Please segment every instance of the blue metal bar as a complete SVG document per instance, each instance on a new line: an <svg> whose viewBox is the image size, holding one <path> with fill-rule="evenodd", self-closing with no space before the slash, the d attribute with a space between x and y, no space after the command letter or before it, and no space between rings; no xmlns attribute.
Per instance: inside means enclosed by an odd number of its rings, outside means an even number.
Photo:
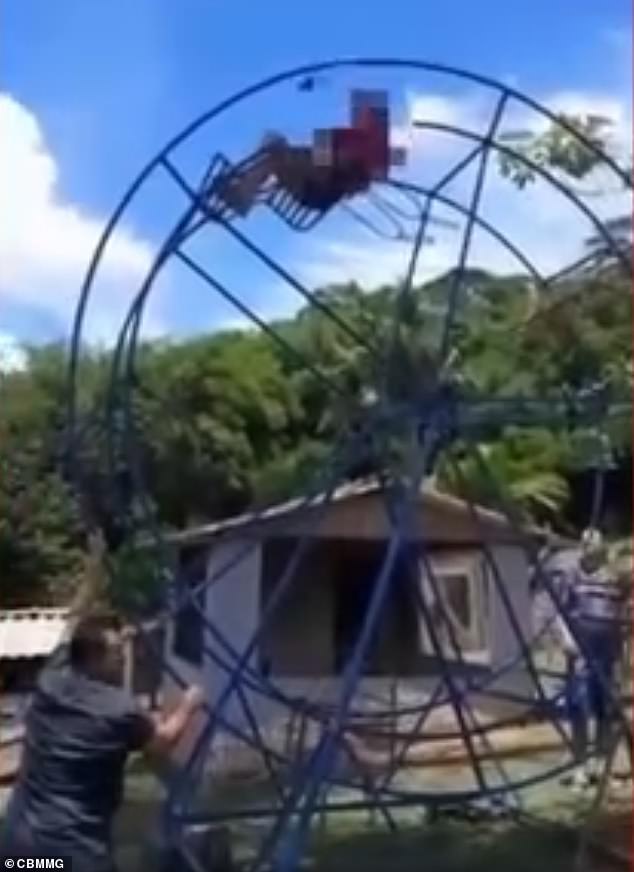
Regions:
<svg viewBox="0 0 634 872"><path fill-rule="evenodd" d="M439 796L438 792L426 791L414 791L406 795L383 799L384 806L392 808L406 808L414 806L427 805L435 806L444 805L464 804L478 799L481 795L477 789L469 791L448 791ZM277 816L277 810L273 810L269 807L254 807L235 811L190 815L182 819L182 823L193 824L209 823L213 821L246 819L255 820ZM568 761L537 775L529 776L513 782L514 790L521 791L529 789L561 776L575 768L575 764ZM315 808L314 812L363 811L373 808L371 804L361 801L342 802L328 803ZM505 785L491 785L490 796L500 797L507 789ZM299 808L291 812L292 817L300 813Z"/></svg>
<svg viewBox="0 0 634 872"><path fill-rule="evenodd" d="M473 219L476 225L494 239L523 266L539 287L544 290L548 288L548 279L543 277L536 267L510 239L480 215L473 215ZM462 216L468 217L472 214L469 208L454 199L435 190L435 187L430 188L411 182L403 182L399 180L391 179L383 183L392 189L407 193L415 192L425 198L429 198L434 201L443 205ZM482 150L480 145L473 151L477 154Z"/></svg>
<svg viewBox="0 0 634 872"><path fill-rule="evenodd" d="M489 740L490 730L483 729L470 702L468 685L462 688L456 687L459 705L464 708L468 721L467 728L472 739L476 736L480 737L491 755L491 759L507 789L507 793L501 796L506 797L509 793L513 795L516 809L520 807L520 800L518 795L514 793L513 787ZM440 587L434 571L432 562L427 555L428 575L434 598L441 609L441 616L446 627L450 643L458 663L464 666L465 662L461 647L456 636L455 629L446 609L444 601L440 591ZM490 785L487 784L484 796L490 798ZM428 554L425 547L423 553ZM475 751L475 744L472 749Z"/></svg>
<svg viewBox="0 0 634 872"><path fill-rule="evenodd" d="M135 433L136 428L131 407L131 379L143 305L155 276L169 255L164 247L157 260L132 309L121 339L121 347L117 347L112 375L112 392L108 409L109 427L107 444L108 460L111 472L115 469L117 454L122 445L127 448L128 458L132 461L133 473L137 483L142 482ZM249 96L281 82L287 81L300 74L301 70L276 76L239 94L202 116L168 145L144 170L127 193L115 211L98 244L83 285L74 325L69 365L69 428L71 445L76 445L77 369L79 358L79 341L86 307L95 272L103 252L118 220L153 170L159 167L177 145L207 121ZM520 100L558 123L559 119L517 93L483 77L473 77L466 73L438 65L401 61L359 60L355 61L337 61L302 69L308 71L349 67L373 67L390 66L421 69L449 73L460 78L471 79L501 92L503 102L508 96ZM122 410L116 408L115 386L119 390L117 379L124 379L123 434L119 429L118 413ZM140 496L143 509L150 524L154 521L153 513L144 489L140 488ZM586 143L590 149L619 175L620 169L590 143ZM192 217L191 213L184 224L179 223L173 232L176 237L190 227ZM612 248L615 243L601 224L599 230ZM251 672L245 667L243 673L245 686ZM584 142L584 138L571 128L578 141ZM124 369L121 361L127 349L127 358ZM315 808L307 812L308 821ZM469 220L477 221L473 213ZM129 338L129 347L125 349L125 343ZM561 127L566 129L566 124L562 122Z"/></svg>
<svg viewBox="0 0 634 872"><path fill-rule="evenodd" d="M301 849L320 785L327 777L335 756L336 744L340 737L349 703L360 679L364 660L388 587L390 577L397 553L397 537L393 535L376 582L363 624L352 654L344 670L339 703L334 713L332 725L326 727L318 744L306 764L299 773L289 793L289 798L270 836L266 841L253 866L253 870L260 868L262 864L268 861L270 852L275 849L294 809L298 809L299 821L297 829L289 833L276 862L276 867L282 872L293 868ZM303 804L300 811L298 804L303 800Z"/></svg>
<svg viewBox="0 0 634 872"><path fill-rule="evenodd" d="M603 223L593 211L587 206L585 202L553 174L515 149L498 142L493 142L492 147L499 153L518 161L541 178L546 180L585 215L628 275L631 275L631 264L626 253L622 251ZM422 122L413 121L414 126L420 129L435 130L473 141L482 141L483 137L471 131L449 124L426 121ZM628 188L632 188L631 179L624 184ZM563 125L558 121L559 126L563 129Z"/></svg>
<svg viewBox="0 0 634 872"><path fill-rule="evenodd" d="M503 605L514 634L519 644L520 651L535 687L540 704L548 710L548 700L540 680L539 674L533 659L531 650L517 615L490 545L490 536L482 523L480 516L471 499L467 497L467 505L471 517L477 528L482 549L493 579L496 591ZM556 718L553 724L568 748L572 752L572 742ZM465 490L464 486L465 482L458 465L453 461L452 470L461 490ZM538 554L538 565L541 570L541 562Z"/></svg>
<svg viewBox="0 0 634 872"><path fill-rule="evenodd" d="M403 521L412 511L412 500L417 499L430 445L425 441L415 473L408 489L407 498L401 503L399 523L393 530L383 564L378 574L364 620L353 650L344 670L341 693L331 729L326 731L306 766L303 780L291 791L288 804L255 861L253 870L268 859L287 823L289 810L301 800L301 793L305 791L297 827L288 834L277 857L277 866L281 872L289 872L297 860L304 844L317 795L319 782L328 777L349 706L361 675L365 656L376 627L382 605L386 597L395 562L400 551L403 532Z"/></svg>
<svg viewBox="0 0 634 872"><path fill-rule="evenodd" d="M283 792L282 787L273 764L273 758L264 738L261 733L257 720L254 714L243 686L240 682L236 687L238 699L252 733L255 746L259 750L270 780L275 789L279 799L283 799ZM202 769L205 763L208 745L202 744L194 748L190 758L182 769L183 781L179 786L178 792L182 798L189 785L190 790L186 803L191 804L196 787L200 784ZM201 608L200 603L196 600L191 601L207 629L212 625L207 619L205 607ZM174 803L178 801L178 796L174 796Z"/></svg>
<svg viewBox="0 0 634 872"><path fill-rule="evenodd" d="M193 272L213 288L224 298L255 324L270 338L304 367L320 382L335 393L345 397L347 395L339 385L323 373L289 342L284 339L277 331L273 329L252 310L207 271L186 254L180 247L172 253Z"/></svg>
<svg viewBox="0 0 634 872"><path fill-rule="evenodd" d="M320 72L351 68L387 68L412 69L453 76L460 80L471 81L504 94L538 113L570 134L601 162L608 166L620 179L625 186L631 188L631 176L620 168L616 162L587 137L565 120L515 89L501 84L490 78L446 65L409 60L393 59L360 58L329 61L318 64L307 65L272 76L238 92L201 115L174 137L142 170L116 206L98 241L83 282L72 328L68 372L68 412L69 432L72 440L75 433L77 405L77 378L81 335L88 302L97 269L107 245L121 217L161 161L204 125L250 97L283 83ZM615 248L615 242L602 227L602 234L611 248ZM624 267L628 268L627 259L620 257Z"/></svg>
<svg viewBox="0 0 634 872"><path fill-rule="evenodd" d="M190 757L190 765L213 740L219 720L220 715L241 682L244 669L255 652L259 640L271 618L288 592L289 588L302 559L314 540L305 535L299 542L290 560L262 612L257 626L251 634L249 641L240 655L231 673L214 706L213 712L193 748ZM332 494L336 486L340 471L335 467L334 474L331 473L331 479L321 505L321 515L329 507ZM205 615L204 621L209 624Z"/></svg>
<svg viewBox="0 0 634 872"><path fill-rule="evenodd" d="M492 143L502 119L509 95L504 91L499 98L483 145L483 149L470 205L470 212L465 229L457 268L453 275L449 295L447 314L438 357L440 368L447 357L457 309L459 295L464 277L467 260L470 250L474 224L474 217L478 212L485 181L488 162Z"/></svg>
<svg viewBox="0 0 634 872"><path fill-rule="evenodd" d="M480 724L470 703L468 684L462 689L455 685L439 643L433 620L429 614L425 600L418 588L416 576L412 574L412 584L416 589L416 601L425 609L423 617L441 667L441 673L448 684L451 701L461 729L461 736L469 754L476 779L483 791L484 795L488 795L489 789L473 743L473 736L478 735L485 743L491 752L488 736L491 731ZM441 610L441 618L447 629L450 644L459 665L465 667L465 661L450 618L447 613L433 566L426 549L417 536L410 548L421 553L434 598ZM494 753L492 758L509 790L512 791L512 786ZM463 706L470 725L458 713L462 713ZM389 785L394 774L394 769L384 783ZM413 569L417 568L417 563L413 561ZM403 753L405 757L407 748ZM517 796L515 801L519 804Z"/></svg>
<svg viewBox="0 0 634 872"><path fill-rule="evenodd" d="M227 220L213 213L202 198L189 184L168 158L163 158L161 162L177 184L190 198L196 208L213 221L224 229L278 276L283 279L309 303L327 317L343 331L347 336L365 347L369 351L375 354L378 350L344 320L332 309L321 301L314 293L310 291L295 277L262 250L259 246L238 230Z"/></svg>
<svg viewBox="0 0 634 872"><path fill-rule="evenodd" d="M460 729L461 737L467 751L471 764L472 769L479 792L487 795L489 788L487 783L473 743L473 738L466 723L462 706L463 701L446 662L435 626L422 593L417 583L413 573L410 573L410 583L426 628L444 682L448 690L450 702ZM410 544L410 550L414 555L419 554L428 577L432 579L433 569L426 552L418 541Z"/></svg>

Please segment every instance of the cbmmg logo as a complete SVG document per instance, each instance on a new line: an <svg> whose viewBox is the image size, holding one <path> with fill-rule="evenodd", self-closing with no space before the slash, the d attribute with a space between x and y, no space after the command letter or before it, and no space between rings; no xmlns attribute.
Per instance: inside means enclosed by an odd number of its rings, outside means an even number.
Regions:
<svg viewBox="0 0 634 872"><path fill-rule="evenodd" d="M5 869L12 870L51 869L65 869L65 860L61 858L6 858L4 863Z"/></svg>

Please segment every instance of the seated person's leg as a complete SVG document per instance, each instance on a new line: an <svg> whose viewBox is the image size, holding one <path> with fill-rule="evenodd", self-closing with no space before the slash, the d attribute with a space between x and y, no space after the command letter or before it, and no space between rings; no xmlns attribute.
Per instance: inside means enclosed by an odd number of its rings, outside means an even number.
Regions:
<svg viewBox="0 0 634 872"><path fill-rule="evenodd" d="M566 709L570 724L572 751L576 769L572 776L565 779L567 783L580 784L585 781L584 770L588 752L588 692L586 672L580 660L576 658L575 662L569 664L565 690L566 702Z"/></svg>

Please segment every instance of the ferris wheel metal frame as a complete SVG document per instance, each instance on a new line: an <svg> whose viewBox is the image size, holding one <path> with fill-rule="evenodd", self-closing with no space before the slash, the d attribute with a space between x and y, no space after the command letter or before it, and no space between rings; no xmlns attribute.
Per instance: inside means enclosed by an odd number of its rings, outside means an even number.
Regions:
<svg viewBox="0 0 634 872"><path fill-rule="evenodd" d="M630 258L592 209L555 174L496 138L508 103L514 100L577 139L629 190L631 177L570 123L513 88L485 77L445 65L395 59L350 59L304 66L264 80L221 102L187 126L146 165L119 202L101 236L82 286L74 322L69 359L68 443L77 489L83 493L89 525L102 522L82 479L81 443L87 432L79 407L82 331L93 285L108 244L130 205L156 171L165 175L177 186L187 204L161 246L129 310L114 350L107 398L96 419L106 431L105 468L117 522L114 545L141 526L156 552L158 564L173 574L172 556L150 505L140 459L133 403L139 380L136 362L144 306L160 272L174 257L297 360L335 395L342 388L305 357L229 288L181 248L204 227L217 226L354 341L387 366L399 325L396 313L386 355L238 227L241 216L219 207L208 192L219 173L236 172L219 151L213 155L201 181L190 182L172 157L178 147L209 122L257 94L318 75L386 69L438 74L483 87L498 97L484 135L452 125L415 120L414 127L462 139L474 147L431 188L389 178L371 183L383 193L400 192L414 205L415 232L394 234L412 241L412 254L396 303L409 296L436 201L465 220L459 257L449 288L446 316L439 344L432 359L430 386L407 405L395 403L385 396L365 412L355 435L344 433L330 463L298 506L324 512L361 444L380 444L379 435L405 423L418 436L405 476L387 474L382 483L390 537L355 648L343 671L337 705L329 706L291 695L250 663L269 610L264 611L247 647L240 651L204 613L205 630L212 640L203 654L227 673L227 681L213 705L207 704L207 722L181 771L170 783L165 822L170 838L185 851L185 829L209 821L269 818L272 825L250 868L296 869L314 816L344 810L377 809L390 829L397 827L393 809L498 798L517 808L524 788L560 775L575 765L569 760L529 779L509 779L502 770L494 787L488 783L476 744L490 745L489 734L507 721L479 724L468 695L486 691L495 678L524 662L534 681L535 698L527 700L520 718L551 705L530 652L536 638L525 638L487 542L482 543L497 595L501 598L518 641L518 654L480 682L456 682L447 666L434 624L419 591L413 590L441 669L440 691L418 706L395 710L417 717L414 728L395 736L405 745L394 771L405 759L408 742L437 740L439 736L423 727L430 712L441 705L451 705L458 723L452 737L463 740L475 780L473 789L453 791L403 791L392 786L393 770L376 784L360 770L348 780L334 774L335 760L345 746L346 730L365 715L354 707L354 694L399 554L424 567L437 594L437 584L425 543L412 534L414 500L437 458L459 439L464 440L484 477L492 478L477 445L478 434L493 423L555 427L604 424L610 415L628 413L630 404L611 399L602 386L575 396L563 393L557 398L472 398L447 369L474 227L488 234L517 259L540 293L553 287L563 272L544 276L515 243L478 213L492 152L517 160L566 198L590 223L624 274L631 275ZM278 795L275 805L208 814L192 811L190 800L220 730L257 749ZM319 726L322 735L307 761L287 759L266 743L248 694L262 695ZM539 579L591 667L592 661L525 528L525 523L502 486L492 480L502 513L523 544ZM297 209L283 192L267 188L256 207L271 208L292 230L304 232L316 226L324 215ZM197 591L220 580L230 567L225 567L182 595L172 586L161 620L171 619L186 603L195 603ZM272 601L281 601L310 545L310 533L301 536L289 567L278 579ZM466 207L443 191L466 166L476 166L474 187ZM621 702L607 686L622 737L631 746L631 730ZM328 789L337 784L361 790L365 798L352 801L328 800ZM604 468L597 468L592 524L596 523L602 500ZM225 713L228 701L238 699L248 729L236 725ZM363 729L384 734L382 723L396 712L377 711ZM143 520L132 517L125 490L133 492ZM166 662L164 667L174 683L184 687L185 679ZM262 158L261 149L246 156L243 166L250 168ZM448 641L458 662L462 659L461 643L454 637ZM403 220L385 198L381 205L397 223ZM570 742L556 715L552 720L565 746ZM151 651L153 643L142 620L136 624ZM249 522L255 530L267 512L254 512ZM285 766L291 777L285 783L277 777ZM333 205L351 208L346 195ZM478 508L469 503L474 523L478 523Z"/></svg>

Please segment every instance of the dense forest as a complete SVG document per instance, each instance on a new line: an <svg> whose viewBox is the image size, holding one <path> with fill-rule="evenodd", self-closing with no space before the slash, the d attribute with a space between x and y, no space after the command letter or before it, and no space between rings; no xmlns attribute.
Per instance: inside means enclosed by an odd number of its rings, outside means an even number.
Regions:
<svg viewBox="0 0 634 872"><path fill-rule="evenodd" d="M354 284L321 288L315 294L326 310L309 306L288 320L272 325L275 336L253 330L218 332L177 342L157 341L140 346L130 399L138 447L137 458L154 520L167 529L225 516L305 491L342 433L355 431L376 399L411 407L434 373L429 354L440 342L442 318L454 276L450 273L411 291L400 319L402 328L394 331L394 308L404 303L398 287L362 288ZM446 379L470 402L492 401L496 410L509 397L537 398L547 407L550 401L601 384L611 392L611 402L630 402L632 373L632 297L629 279L599 252L588 268L558 281L544 298L525 276L494 276L481 271L468 272L454 330ZM26 368L0 374L0 567L3 605L65 600L72 586L85 538L85 506L79 502L62 463L67 453L67 350L60 346L29 348ZM625 535L631 531L631 423L628 413L609 421L599 415L590 426L545 419L527 428L492 410L477 433L478 449L494 479L502 483L528 518L573 535L589 518L594 469L606 467L603 521L610 535ZM438 486L496 506L490 479L457 442L450 465L442 454L436 471ZM82 407L103 406L111 365L111 352L82 350ZM81 479L104 500L103 427L88 420L82 447ZM378 471L376 457L368 454L344 470L347 478Z"/></svg>

